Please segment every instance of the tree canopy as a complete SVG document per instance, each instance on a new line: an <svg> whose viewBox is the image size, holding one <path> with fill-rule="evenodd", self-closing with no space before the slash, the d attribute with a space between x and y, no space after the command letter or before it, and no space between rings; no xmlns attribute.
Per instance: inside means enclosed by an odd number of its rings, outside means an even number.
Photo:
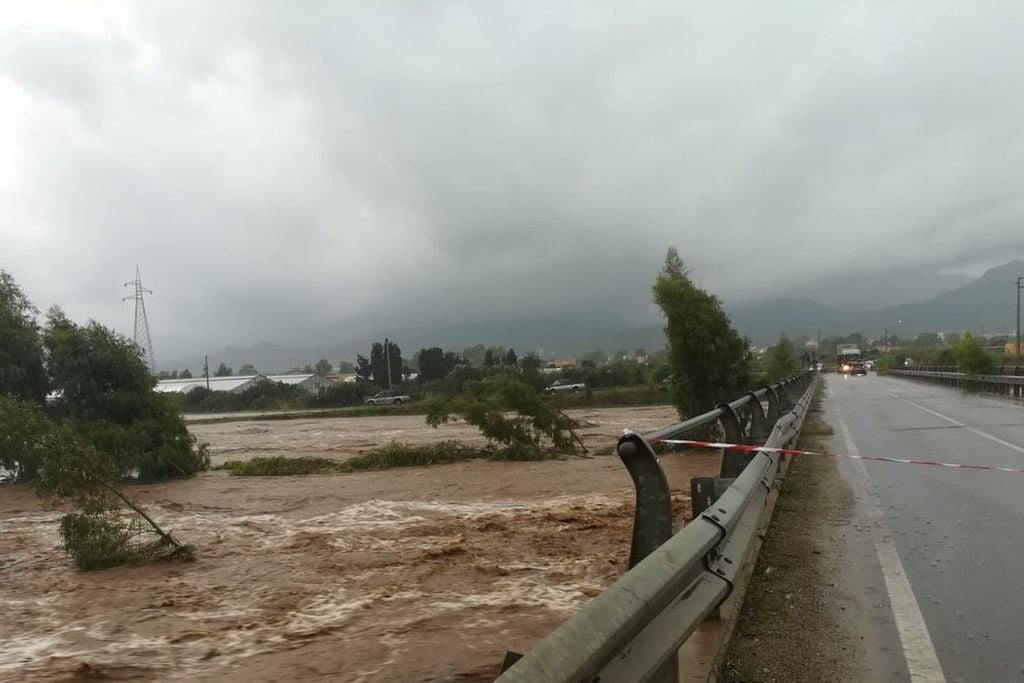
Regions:
<svg viewBox="0 0 1024 683"><path fill-rule="evenodd" d="M777 343L766 352L766 382L771 383L778 382L793 376L800 370L800 357L795 346L786 335L781 335Z"/></svg>
<svg viewBox="0 0 1024 683"><path fill-rule="evenodd" d="M718 299L693 283L676 249L670 246L666 255L664 266L653 287L654 301L659 305L666 321L665 332L668 340L670 364L674 374L673 391L676 406L682 417L690 417L711 409L719 402L735 398L736 394L750 387L750 355L748 342L733 328Z"/></svg>
<svg viewBox="0 0 1024 683"><path fill-rule="evenodd" d="M47 392L47 380L44 366L38 326L35 320L36 310L9 273L0 269L0 394L9 394L28 401L42 402Z"/></svg>
<svg viewBox="0 0 1024 683"><path fill-rule="evenodd" d="M58 393L51 410L55 417L64 420L99 451L112 455L124 477L134 476L143 481L154 481L191 475L209 465L205 449L195 447L195 438L188 432L172 398L153 391L155 381L136 345L95 322L80 326L69 320L59 308L52 308L43 335L51 387Z"/></svg>

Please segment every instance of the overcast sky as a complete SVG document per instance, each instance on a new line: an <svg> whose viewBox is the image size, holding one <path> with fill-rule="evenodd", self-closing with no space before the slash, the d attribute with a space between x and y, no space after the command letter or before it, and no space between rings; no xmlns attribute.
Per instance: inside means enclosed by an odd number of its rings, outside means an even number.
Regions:
<svg viewBox="0 0 1024 683"><path fill-rule="evenodd" d="M132 309L120 299L137 263L153 294L148 304L157 356L193 357L211 346L269 341L318 345L371 335L387 321L484 320L591 312L633 324L651 319L650 286L668 245L674 243L700 283L730 301L814 290L837 277L902 269L970 271L1024 254L1024 4L1017 2L534 2L158 2L49 4L9 1L0 10L0 260L41 308L59 302L77 320L91 317L130 335Z"/></svg>

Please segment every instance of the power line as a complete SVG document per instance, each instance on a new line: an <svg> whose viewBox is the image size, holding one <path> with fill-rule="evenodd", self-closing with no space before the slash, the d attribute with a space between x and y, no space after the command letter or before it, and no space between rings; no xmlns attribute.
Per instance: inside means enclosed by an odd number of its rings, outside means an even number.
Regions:
<svg viewBox="0 0 1024 683"><path fill-rule="evenodd" d="M139 268L137 265L135 279L124 284L125 287L132 286L134 290L132 295L123 297L122 301L131 300L135 301L133 341L142 350L151 372L156 373L156 366L144 300L144 293L153 294L152 290L143 287Z"/></svg>

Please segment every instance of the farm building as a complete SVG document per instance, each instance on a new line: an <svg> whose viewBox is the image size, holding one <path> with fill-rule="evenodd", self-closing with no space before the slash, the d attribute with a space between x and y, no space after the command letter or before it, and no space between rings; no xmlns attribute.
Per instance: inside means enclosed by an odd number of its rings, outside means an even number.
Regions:
<svg viewBox="0 0 1024 683"><path fill-rule="evenodd" d="M316 374L288 374L284 375L267 375L265 379L282 384L300 387L311 394L317 394L324 386L324 378Z"/></svg>
<svg viewBox="0 0 1024 683"><path fill-rule="evenodd" d="M223 392L240 393L262 381L266 381L267 378L261 375L210 377L209 379L202 377L183 379L162 380L157 383L155 390L161 393L172 393L185 394L197 388L209 386L209 390Z"/></svg>

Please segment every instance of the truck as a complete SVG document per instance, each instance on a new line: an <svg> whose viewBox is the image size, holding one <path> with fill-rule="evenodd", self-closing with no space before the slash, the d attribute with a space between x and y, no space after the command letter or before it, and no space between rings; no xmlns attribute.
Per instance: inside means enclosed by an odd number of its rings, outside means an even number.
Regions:
<svg viewBox="0 0 1024 683"><path fill-rule="evenodd" d="M867 374L861 351L858 347L851 345L843 345L838 347L837 352L837 368L839 373L852 375L861 374Z"/></svg>
<svg viewBox="0 0 1024 683"><path fill-rule="evenodd" d="M545 391L548 393L559 393L568 392L573 393L586 390L586 384L581 382L574 382L568 379L559 379L552 383Z"/></svg>

